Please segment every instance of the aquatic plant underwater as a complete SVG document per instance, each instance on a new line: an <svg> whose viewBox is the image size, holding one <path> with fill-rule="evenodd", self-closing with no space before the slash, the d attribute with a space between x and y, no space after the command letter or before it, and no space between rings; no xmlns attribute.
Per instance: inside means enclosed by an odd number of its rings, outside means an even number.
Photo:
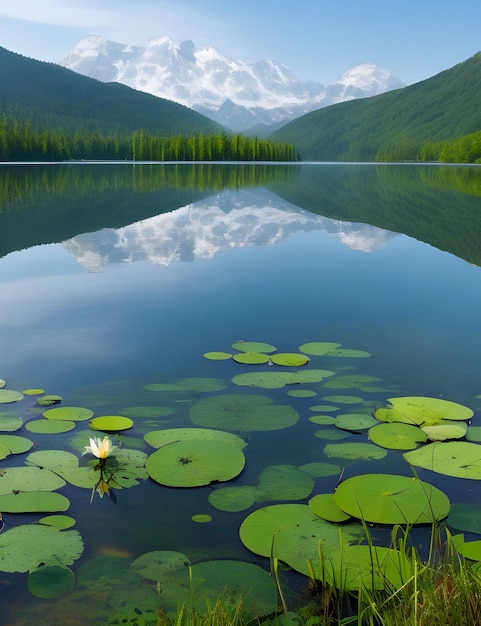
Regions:
<svg viewBox="0 0 481 626"><path fill-rule="evenodd" d="M128 388L121 397L90 394L92 408L63 405L63 398L40 389L12 390L1 380L0 402L9 408L0 412L0 509L5 527L0 535L0 573L24 575L31 595L48 602L49 611L75 614L88 603L90 612L85 623L201 623L203 613L217 614L218 623L232 624L253 619L276 623L307 623L357 623L396 624L398 604L404 604L413 624L437 623L430 601L443 592L454 610L475 613L480 608L481 540L470 538L481 534L481 507L473 503L451 502L449 495L417 474L442 475L458 479L481 480L481 427L471 424L475 413L466 406L440 398L391 395L397 390L374 375L353 373L352 364L370 357L369 353L325 341L301 344L296 352L281 353L271 343L235 342L230 350L203 354L210 363L227 361L254 368L237 373L230 379L199 377L143 385L134 405L117 408L119 414L103 415L101 410L127 398ZM148 480L162 487L185 490L209 486L206 506L210 512L192 515L192 522L209 524L217 512L236 515L246 511L236 537L253 558L241 560L222 557L198 560L176 550L155 550L121 559L115 553L84 555L85 543L73 517L65 514L72 502L60 490L66 486L91 490L91 505L96 494L116 500L119 491L137 486ZM301 421L311 425L323 452L303 464L285 463L265 466L251 485L236 480L250 464L249 449L258 433L294 428ZM405 461L403 474L387 473L385 462L390 454ZM373 465L373 471L358 474L356 463ZM304 580L301 593L287 570ZM22 524L22 514L37 516L34 522ZM56 435L62 436L62 447L53 448ZM299 413L298 406L307 407L308 420ZM164 421L173 420L174 427L158 428ZM65 451L65 435L74 433ZM431 621L420 622L420 609Z"/></svg>

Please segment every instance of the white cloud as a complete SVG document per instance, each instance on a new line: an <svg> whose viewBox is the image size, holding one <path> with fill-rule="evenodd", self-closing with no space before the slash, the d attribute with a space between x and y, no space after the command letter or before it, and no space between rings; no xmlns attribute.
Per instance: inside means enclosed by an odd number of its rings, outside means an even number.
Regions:
<svg viewBox="0 0 481 626"><path fill-rule="evenodd" d="M70 0L30 0L0 0L0 16L47 25L78 27L96 25L105 25L111 23L113 11L90 6L86 3L79 4Z"/></svg>

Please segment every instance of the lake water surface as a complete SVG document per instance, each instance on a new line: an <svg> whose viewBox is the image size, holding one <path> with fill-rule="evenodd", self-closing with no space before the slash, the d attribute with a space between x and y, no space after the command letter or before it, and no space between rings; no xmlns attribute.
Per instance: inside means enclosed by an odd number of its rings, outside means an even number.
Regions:
<svg viewBox="0 0 481 626"><path fill-rule="evenodd" d="M3 165L0 169L0 374L12 391L39 388L63 398L59 406L86 407L98 415L132 416L135 425L119 437L110 435L114 443L150 454L154 449L142 440L149 430L200 426L191 422L193 405L218 394L261 394L296 411L300 419L291 427L262 430L227 428L247 439L245 469L230 485L257 485L262 470L273 465L300 466L315 462L338 463L345 477L369 471L410 474L410 469L396 450L380 461L329 459L323 451L336 427L312 423L313 406L336 406L332 414L367 413L396 396L430 396L458 402L474 410L473 426L478 424L481 402L481 168L428 165L304 164L284 165L102 164L62 164L58 165ZM133 488L113 489L117 501L96 495L90 504L90 490L68 483L58 491L70 499L69 514L84 543L83 555L69 566L78 578L71 593L46 601L27 591L27 570L3 572L0 552L0 595L6 624L94 624L134 616L161 601L148 584L149 599L120 600L122 585L113 575L147 551L180 551L193 563L211 559L234 559L257 563L269 570L269 559L254 555L239 541L239 524L255 508L278 501L257 503L241 511L217 510L208 496L221 485L174 489L144 477ZM298 371L294 368L211 360L202 356L212 351L237 352L231 345L240 341L268 342L284 353L296 353L307 342L334 342L366 356L312 356L307 368L327 369L339 377L351 374L373 377L371 382L340 390L325 386L326 380L298 387L313 392L313 396L292 396L293 386L270 389L237 385L231 379L245 372ZM66 450L80 457L81 448L71 446L73 436L93 436L86 421L76 422L73 431L53 435L29 432L25 424L41 417L36 395L0 405L0 416L15 414L24 424L14 434L33 440L32 450L0 460L4 468L21 466L32 451ZM430 474L430 483L444 488L452 502L480 501L474 493L477 483ZM3 513L5 526L0 539L17 526L37 523L43 513ZM313 493L334 491L340 475L316 478ZM196 378L222 380L223 389L185 384ZM343 432L347 441L368 441L366 433ZM178 384L186 389L154 391L148 385ZM350 405L328 400L341 394L359 398ZM211 515L209 523L193 522L195 514ZM114 569L102 576L104 562Z"/></svg>

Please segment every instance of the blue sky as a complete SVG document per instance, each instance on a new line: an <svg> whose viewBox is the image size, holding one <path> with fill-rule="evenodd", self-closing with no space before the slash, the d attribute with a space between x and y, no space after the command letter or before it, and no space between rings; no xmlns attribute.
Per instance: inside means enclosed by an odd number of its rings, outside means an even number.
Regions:
<svg viewBox="0 0 481 626"><path fill-rule="evenodd" d="M97 34L124 44L142 45L151 40L167 34L177 41L192 39L197 46L212 45L226 56L250 62L263 58L269 58L285 64L302 80L315 80L326 84L334 82L342 73L358 63L371 62L383 67L408 84L428 78L465 60L481 49L481 0L296 0L138 0L0 0L0 47L40 60L57 62L86 34Z"/></svg>

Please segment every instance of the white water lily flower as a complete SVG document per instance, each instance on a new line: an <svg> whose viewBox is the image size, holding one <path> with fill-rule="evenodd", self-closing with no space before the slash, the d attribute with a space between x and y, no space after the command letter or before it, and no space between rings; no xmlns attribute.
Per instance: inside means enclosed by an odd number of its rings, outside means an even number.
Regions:
<svg viewBox="0 0 481 626"><path fill-rule="evenodd" d="M90 445L86 446L85 447L83 454L91 453L99 459L104 459L108 457L115 448L119 447L114 445L106 435L102 441L100 438L90 438Z"/></svg>

